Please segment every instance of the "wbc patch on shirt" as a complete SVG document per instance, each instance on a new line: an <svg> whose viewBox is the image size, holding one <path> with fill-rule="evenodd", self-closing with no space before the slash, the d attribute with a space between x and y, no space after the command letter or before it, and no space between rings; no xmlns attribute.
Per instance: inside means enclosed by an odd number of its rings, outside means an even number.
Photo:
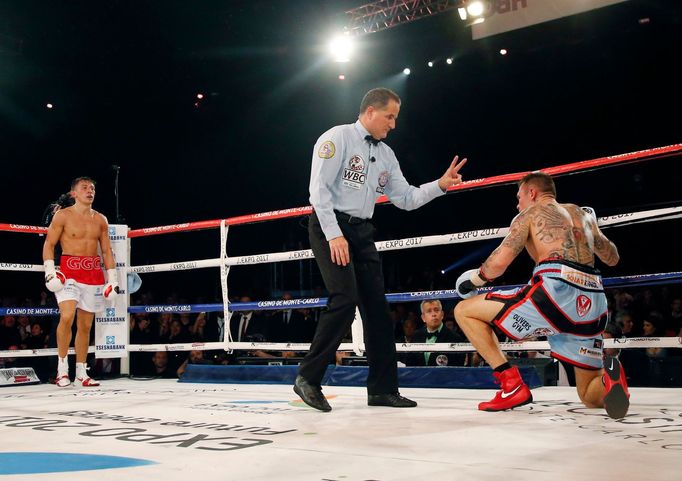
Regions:
<svg viewBox="0 0 682 481"><path fill-rule="evenodd" d="M343 185L355 189L360 189L365 183L366 179L366 175L364 172L366 163L360 155L353 155L348 162L348 166L343 171Z"/></svg>
<svg viewBox="0 0 682 481"><path fill-rule="evenodd" d="M332 158L335 154L336 150L335 146L333 142L328 140L328 141L323 142L318 151L318 155L320 158L327 159Z"/></svg>

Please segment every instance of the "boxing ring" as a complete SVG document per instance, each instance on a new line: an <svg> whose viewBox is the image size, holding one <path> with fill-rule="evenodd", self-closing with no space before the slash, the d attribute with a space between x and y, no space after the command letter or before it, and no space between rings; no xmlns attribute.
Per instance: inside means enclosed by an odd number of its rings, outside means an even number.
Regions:
<svg viewBox="0 0 682 481"><path fill-rule="evenodd" d="M177 480L195 476L205 480L241 479L352 480L479 479L543 480L551 476L561 479L675 479L680 475L675 451L682 451L682 398L680 389L631 388L631 409L626 419L611 420L603 410L584 409L572 386L542 386L533 390L535 402L506 413L477 412L476 403L490 394L479 389L406 388L401 378L401 393L419 402L418 409L404 410L366 406L365 388L338 384L325 388L325 396L334 399L334 412L325 415L306 407L291 390L291 383L218 383L191 377L181 382L165 379L142 382L124 378L106 381L97 389L58 388L48 384L2 387L0 394L5 408L0 416L0 432L13 443L0 452L0 474L9 479L90 479L94 474L104 480L132 476ZM120 357L125 375L129 352L211 350L307 351L309 344L290 342L236 342L229 328L232 312L324 307L327 299L320 297L238 303L229 301L228 276L233 267L313 259L310 250L227 256L229 229L243 225L310 215L310 206L237 217L132 230L123 225L125 256L117 256L118 274L137 273L143 278L163 272L219 268L222 303L129 306L129 293L96 320L96 329L106 330L118 322L118 330L99 336L91 350L98 357ZM226 339L218 342L132 345L127 334L130 313L175 313L217 312L223 315ZM220 239L219 257L130 266L130 244L137 238L217 228ZM376 242L379 252L458 244L505 237L507 227L490 227L467 231ZM541 169L552 176L576 174L626 163L652 161L682 154L682 144L675 145ZM606 229L682 218L682 205L599 217L599 226ZM604 278L606 288L680 283L682 271ZM622 349L650 347L682 348L682 337L605 339L604 346ZM426 299L457 300L454 289L386 294L389 302L412 302ZM468 181L449 189L449 193L517 182L527 171ZM469 343L437 344L398 343L397 351L474 351ZM362 325L357 312L350 342L341 344L340 350L364 354ZM505 351L548 351L546 341L501 342ZM3 307L0 315L56 315L57 309ZM21 358L56 355L56 349L0 351L0 357ZM35 234L47 232L41 227L0 224L0 231ZM0 263L0 270L42 272L43 265Z"/></svg>

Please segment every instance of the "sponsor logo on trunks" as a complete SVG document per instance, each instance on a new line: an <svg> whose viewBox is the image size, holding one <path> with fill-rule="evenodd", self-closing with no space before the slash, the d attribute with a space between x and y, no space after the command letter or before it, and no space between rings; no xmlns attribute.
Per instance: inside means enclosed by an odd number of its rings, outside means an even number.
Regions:
<svg viewBox="0 0 682 481"><path fill-rule="evenodd" d="M113 317L115 316L116 312L115 308L106 308L105 311L105 316L108 317Z"/></svg>
<svg viewBox="0 0 682 481"><path fill-rule="evenodd" d="M581 318L585 316L589 311L591 307L591 302L590 298L582 294L577 297L576 302L576 309L577 313Z"/></svg>
<svg viewBox="0 0 682 481"><path fill-rule="evenodd" d="M112 345L116 343L116 337L114 336L106 336L106 341L105 341L107 345Z"/></svg>
<svg viewBox="0 0 682 481"><path fill-rule="evenodd" d="M92 270L101 269L101 258L98 256L93 256L91 257L68 257L66 261L66 267L70 270L76 270L87 271Z"/></svg>
<svg viewBox="0 0 682 481"><path fill-rule="evenodd" d="M380 173L378 180L378 187L376 188L376 192L382 194L384 194L386 185L388 184L389 178L389 173L388 171L384 171Z"/></svg>
<svg viewBox="0 0 682 481"><path fill-rule="evenodd" d="M585 347L580 347L579 352L580 355L596 359L602 359L602 354L601 350L590 349Z"/></svg>
<svg viewBox="0 0 682 481"><path fill-rule="evenodd" d="M570 268L566 266L562 266L561 271L561 277L565 280L579 286L591 289L603 289L603 285L600 276L586 273Z"/></svg>
<svg viewBox="0 0 682 481"><path fill-rule="evenodd" d="M520 333L525 331L529 331L532 325L523 317L515 313L511 316L514 320L512 325L512 329L513 329Z"/></svg>
<svg viewBox="0 0 682 481"><path fill-rule="evenodd" d="M327 159L332 158L335 154L335 144L331 141L325 141L318 150L318 155L320 158Z"/></svg>
<svg viewBox="0 0 682 481"><path fill-rule="evenodd" d="M115 227L111 227L111 225L108 230L109 236L114 236L116 235L116 231Z"/></svg>

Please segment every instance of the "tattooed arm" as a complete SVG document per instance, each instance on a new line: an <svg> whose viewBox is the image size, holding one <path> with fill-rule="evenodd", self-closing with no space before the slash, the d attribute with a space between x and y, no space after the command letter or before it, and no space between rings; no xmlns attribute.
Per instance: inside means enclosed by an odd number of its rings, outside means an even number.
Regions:
<svg viewBox="0 0 682 481"><path fill-rule="evenodd" d="M613 242L611 241L602 233L594 219L590 218L587 220L590 223L592 232L594 239L594 252L602 262L609 266L615 266L619 261L620 257L617 248Z"/></svg>
<svg viewBox="0 0 682 481"><path fill-rule="evenodd" d="M530 223L533 215L528 211L533 211L533 206L518 214L513 220L510 226L509 232L498 247L494 250L482 265L481 268L482 274L487 278L491 280L501 276L512 262L524 248L528 240L530 233Z"/></svg>

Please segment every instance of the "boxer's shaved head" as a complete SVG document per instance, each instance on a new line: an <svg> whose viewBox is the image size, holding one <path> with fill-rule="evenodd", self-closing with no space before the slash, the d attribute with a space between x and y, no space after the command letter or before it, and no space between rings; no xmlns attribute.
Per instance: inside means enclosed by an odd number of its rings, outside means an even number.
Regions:
<svg viewBox="0 0 682 481"><path fill-rule="evenodd" d="M551 194L552 196L556 197L556 189L555 184L551 176L542 172L533 172L524 176L518 183L519 187L526 185L535 189L539 192Z"/></svg>

